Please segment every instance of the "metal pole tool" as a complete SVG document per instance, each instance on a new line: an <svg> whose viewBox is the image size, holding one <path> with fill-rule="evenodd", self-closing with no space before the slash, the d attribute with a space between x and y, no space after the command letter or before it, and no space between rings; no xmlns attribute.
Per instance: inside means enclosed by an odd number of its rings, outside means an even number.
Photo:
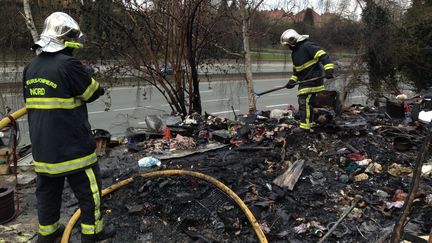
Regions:
<svg viewBox="0 0 432 243"><path fill-rule="evenodd" d="M286 88L286 86L283 86L275 88L259 93L255 93L256 96L259 97L266 94L280 90ZM309 79L294 83L294 85L299 85L312 82L322 78L324 78L324 76L319 76L321 77L317 77Z"/></svg>

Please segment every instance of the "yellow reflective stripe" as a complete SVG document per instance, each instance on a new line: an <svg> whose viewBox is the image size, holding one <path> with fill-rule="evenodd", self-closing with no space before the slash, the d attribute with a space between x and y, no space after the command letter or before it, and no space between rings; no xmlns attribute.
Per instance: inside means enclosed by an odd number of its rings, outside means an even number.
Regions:
<svg viewBox="0 0 432 243"><path fill-rule="evenodd" d="M92 97L96 90L97 91L99 88L100 84L92 78L92 82L91 83L84 92L83 94L77 97L78 98L84 101L86 101Z"/></svg>
<svg viewBox="0 0 432 243"><path fill-rule="evenodd" d="M83 46L83 45L77 42L67 41L64 43L65 47L67 47L75 49L82 48Z"/></svg>
<svg viewBox="0 0 432 243"><path fill-rule="evenodd" d="M325 90L325 86L321 85L323 86L312 87L308 87L304 88L298 90L298 95L300 95L304 94L320 92Z"/></svg>
<svg viewBox="0 0 432 243"><path fill-rule="evenodd" d="M305 123L300 123L300 128L305 129L309 129L312 128Z"/></svg>
<svg viewBox="0 0 432 243"><path fill-rule="evenodd" d="M334 64L330 63L325 65L324 66L324 70L333 69L334 69Z"/></svg>
<svg viewBox="0 0 432 243"><path fill-rule="evenodd" d="M74 98L45 98L39 97L37 98L26 98L25 105L27 109L73 109L82 105L82 101Z"/></svg>
<svg viewBox="0 0 432 243"><path fill-rule="evenodd" d="M89 179L90 186L92 193L95 206L94 210L94 214L95 220L99 220L101 218L100 207L100 197L99 190L96 178L92 169L93 168L90 168L85 170L86 174Z"/></svg>
<svg viewBox="0 0 432 243"><path fill-rule="evenodd" d="M53 224L49 225L40 225L39 223L39 234L43 236L45 236L50 235L54 233L59 229L60 225L58 221Z"/></svg>
<svg viewBox="0 0 432 243"><path fill-rule="evenodd" d="M307 62L300 66L294 66L294 69L299 72L317 63L318 62L318 58L315 58Z"/></svg>
<svg viewBox="0 0 432 243"><path fill-rule="evenodd" d="M320 51L317 51L314 57L314 59L316 59L326 54L326 52L322 50L318 50Z"/></svg>
<svg viewBox="0 0 432 243"><path fill-rule="evenodd" d="M58 163L50 163L40 162L34 161L35 169L36 172L41 173L55 174L59 174L75 170L86 167L96 162L97 162L97 157L95 152L91 154L84 157L79 158L72 160L62 162Z"/></svg>
<svg viewBox="0 0 432 243"><path fill-rule="evenodd" d="M96 234L100 233L103 229L103 221L101 218L100 220L96 220L95 225L83 224L82 222L81 226L81 230L82 234L88 234L86 235Z"/></svg>
<svg viewBox="0 0 432 243"><path fill-rule="evenodd" d="M298 81L298 77L296 75L292 75L290 78L290 80L292 80L296 82Z"/></svg>
<svg viewBox="0 0 432 243"><path fill-rule="evenodd" d="M306 99L306 124L310 129L311 125L310 118L311 116L310 103L310 99L312 95L313 94L309 94Z"/></svg>

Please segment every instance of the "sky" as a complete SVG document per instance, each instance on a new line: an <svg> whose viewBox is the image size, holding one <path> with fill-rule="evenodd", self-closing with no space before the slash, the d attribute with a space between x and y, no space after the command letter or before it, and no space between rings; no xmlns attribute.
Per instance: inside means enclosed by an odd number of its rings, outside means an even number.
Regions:
<svg viewBox="0 0 432 243"><path fill-rule="evenodd" d="M326 9L331 12L336 13L347 16L353 15L354 12L357 16L361 13L361 9L358 6L357 1L353 0L265 0L262 4L262 8L265 9L283 8L284 10L289 11L298 12L308 7L313 8L316 12L320 14L324 13Z"/></svg>

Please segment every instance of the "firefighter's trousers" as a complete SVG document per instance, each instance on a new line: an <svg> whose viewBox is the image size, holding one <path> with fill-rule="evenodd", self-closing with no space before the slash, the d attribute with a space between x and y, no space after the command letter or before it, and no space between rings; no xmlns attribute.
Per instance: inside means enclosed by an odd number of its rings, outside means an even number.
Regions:
<svg viewBox="0 0 432 243"><path fill-rule="evenodd" d="M87 235L94 235L101 232L103 228L102 216L100 208L101 202L101 191L100 170L97 163L86 169L64 176L52 177L41 174L37 174L37 186L36 191L39 226L39 236L44 237L48 237L56 232L59 227L60 212L65 178L66 178L75 196L78 200L81 211L81 233Z"/></svg>
<svg viewBox="0 0 432 243"><path fill-rule="evenodd" d="M300 122L300 128L307 130L308 130L312 129L315 125L314 120L313 108L315 104L315 101L316 93L308 93L310 94L306 94L298 95L299 112Z"/></svg>

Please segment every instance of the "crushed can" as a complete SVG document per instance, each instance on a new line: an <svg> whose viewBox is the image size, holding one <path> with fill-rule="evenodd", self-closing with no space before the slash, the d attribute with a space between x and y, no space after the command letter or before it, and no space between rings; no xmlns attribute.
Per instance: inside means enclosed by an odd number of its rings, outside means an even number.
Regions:
<svg viewBox="0 0 432 243"><path fill-rule="evenodd" d="M316 236L320 238L324 236L324 232L320 229L318 228L311 228L310 231L311 234Z"/></svg>

